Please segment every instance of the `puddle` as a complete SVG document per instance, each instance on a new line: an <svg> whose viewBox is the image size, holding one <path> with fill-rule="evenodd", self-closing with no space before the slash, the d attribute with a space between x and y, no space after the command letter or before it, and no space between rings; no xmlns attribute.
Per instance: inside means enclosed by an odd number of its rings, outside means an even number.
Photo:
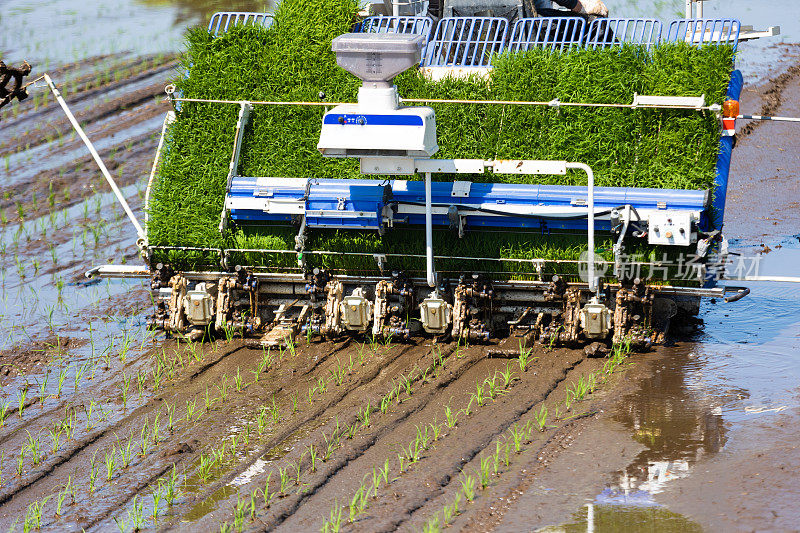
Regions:
<svg viewBox="0 0 800 533"><path fill-rule="evenodd" d="M611 504L600 503L600 496L597 502L588 504L573 515L572 520L559 526L551 526L535 530L540 533L565 533L578 532L585 533L647 531L657 531L666 533L675 532L699 532L703 531L700 525L680 515L659 507L615 503Z"/></svg>
<svg viewBox="0 0 800 533"><path fill-rule="evenodd" d="M626 531L635 530L684 531L701 530L692 519L673 512L673 502L694 512L696 518L707 516L700 502L705 498L737 500L745 486L730 483L729 475L748 453L754 456L753 470L767 476L781 477L770 464L758 461L792 461L791 448L785 448L786 457L771 455L764 439L767 434L771 442L794 441L793 428L800 413L800 317L797 313L797 303L800 299L800 283L742 282L752 290L751 295L733 304L705 302L701 314L706 326L694 339L663 349L664 357L652 363L652 375L642 380L638 389L619 402L612 418L629 430L631 437L645 447L625 469L608 480L593 502L576 513L568 523L540 531ZM800 248L787 239L784 246L763 256L761 275L797 275L793 270L800 260ZM790 508L795 504L793 491L773 493L767 489L764 497ZM745 501L759 501L751 495ZM752 256L753 250L741 250Z"/></svg>
<svg viewBox="0 0 800 533"><path fill-rule="evenodd" d="M6 61L16 62L26 59L34 65L51 66L77 61L97 55L130 52L140 55L174 52L182 47L184 28L206 23L215 11L263 11L271 2L238 0L234 1L209 0L122 0L111 3L100 0L60 1L49 0L32 0L22 3L6 3L3 9L2 20L4 31L0 33L0 48Z"/></svg>

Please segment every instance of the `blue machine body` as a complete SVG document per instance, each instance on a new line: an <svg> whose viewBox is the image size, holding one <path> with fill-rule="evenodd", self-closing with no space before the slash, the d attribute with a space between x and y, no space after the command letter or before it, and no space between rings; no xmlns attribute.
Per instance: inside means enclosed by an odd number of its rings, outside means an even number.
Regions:
<svg viewBox="0 0 800 533"><path fill-rule="evenodd" d="M290 221L298 215L305 216L307 228L380 230L399 224L422 226L425 222L425 181L349 179L295 179L235 177L225 203L232 221L242 224L252 224ZM433 224L440 227L453 226L453 216L463 217L463 228L494 228L587 231L587 187L524 184L449 182L433 182L432 186ZM705 213L709 203L709 193L705 191L596 187L595 195L596 230L611 231L610 210L629 204L638 212L659 211Z"/></svg>

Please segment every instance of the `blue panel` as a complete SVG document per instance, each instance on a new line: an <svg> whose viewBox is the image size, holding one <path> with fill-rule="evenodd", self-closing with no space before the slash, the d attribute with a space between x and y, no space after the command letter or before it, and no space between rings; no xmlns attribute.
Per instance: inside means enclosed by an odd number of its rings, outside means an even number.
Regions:
<svg viewBox="0 0 800 533"><path fill-rule="evenodd" d="M429 42L427 52L423 62L423 66L430 67L491 67L491 56L504 50L508 26L508 22L505 18L497 17L450 17L439 20L433 39Z"/></svg>
<svg viewBox="0 0 800 533"><path fill-rule="evenodd" d="M736 50L738 43L741 25L739 20L735 19L678 19L670 24L665 42L686 42L696 46L713 45L722 45L731 44Z"/></svg>
<svg viewBox="0 0 800 533"><path fill-rule="evenodd" d="M586 31L586 23L584 19L579 17L538 17L518 19L514 24L508 48L511 52L525 51L533 48L546 48L564 50L580 47L583 42Z"/></svg>
<svg viewBox="0 0 800 533"><path fill-rule="evenodd" d="M587 48L593 48L613 46L618 46L622 44L630 44L643 45L649 48L658 45L661 39L662 27L661 21L653 19L609 18L610 19L597 18L591 23L588 31L586 44Z"/></svg>
<svg viewBox="0 0 800 533"><path fill-rule="evenodd" d="M716 187L714 191L713 212L714 218L712 227L719 230L723 227L724 217L732 153L735 137L721 137L719 153L716 168ZM743 77L741 71L735 69L732 74L728 90L727 98L739 101L743 85Z"/></svg>
<svg viewBox="0 0 800 533"><path fill-rule="evenodd" d="M423 120L420 116L410 115L370 115L348 114L339 114L329 113L324 116L324 125L334 125L338 124L347 125L351 124L356 125L389 126L423 126Z"/></svg>
<svg viewBox="0 0 800 533"><path fill-rule="evenodd" d="M258 24L268 27L273 23L273 16L265 13L249 12L217 12L211 17L208 28L209 33L216 35L227 32L230 27L235 25Z"/></svg>
<svg viewBox="0 0 800 533"><path fill-rule="evenodd" d="M278 180L275 184L259 190L256 178L238 178L233 180L229 199L268 197L273 200L305 201L307 227L328 228L377 229L381 227L383 207L393 202L421 206L425 203L424 181L336 180L287 181L285 186ZM586 231L585 207L587 199L587 187L545 185L473 183L468 197L452 197L452 182L433 182L432 187L432 203L441 206L462 206L461 214L466 215L466 228L536 228L559 230ZM595 204L598 212L629 204L638 209L658 209L706 211L708 195L706 191L696 191L597 187L595 191ZM534 206L560 207L567 211L575 207L574 215L560 216L492 216L492 212ZM234 209L230 210L233 221L244 222L288 220L290 216L267 214L259 210ZM410 225L425 225L425 215L421 213L405 215ZM445 215L434 215L434 225L449 226L451 221ZM610 221L597 219L597 230L610 231ZM482 210L475 210L474 205L480 205Z"/></svg>

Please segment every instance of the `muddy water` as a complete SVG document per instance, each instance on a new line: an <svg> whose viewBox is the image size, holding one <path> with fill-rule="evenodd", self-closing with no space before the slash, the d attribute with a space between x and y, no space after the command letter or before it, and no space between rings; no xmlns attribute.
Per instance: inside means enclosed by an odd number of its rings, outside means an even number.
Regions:
<svg viewBox="0 0 800 533"><path fill-rule="evenodd" d="M231 1L213 0L127 0L111 2L100 0L61 1L47 0L32 0L25 2L1 1L0 6L2 31L0 35L0 51L6 62L26 59L33 64L49 66L78 61L99 55L128 52L137 55L170 53L180 49L186 27L207 23L210 15L217 11L262 11L270 8L271 2L240 0Z"/></svg>

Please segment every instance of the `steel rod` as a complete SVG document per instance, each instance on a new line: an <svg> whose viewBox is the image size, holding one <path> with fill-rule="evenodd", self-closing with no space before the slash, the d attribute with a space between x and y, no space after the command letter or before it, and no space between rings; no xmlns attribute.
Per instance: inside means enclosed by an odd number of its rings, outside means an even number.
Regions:
<svg viewBox="0 0 800 533"><path fill-rule="evenodd" d="M145 232L134 214L95 148L74 116L52 80L47 73L43 77L70 122L86 146L121 205L135 228L140 239L145 239Z"/></svg>

